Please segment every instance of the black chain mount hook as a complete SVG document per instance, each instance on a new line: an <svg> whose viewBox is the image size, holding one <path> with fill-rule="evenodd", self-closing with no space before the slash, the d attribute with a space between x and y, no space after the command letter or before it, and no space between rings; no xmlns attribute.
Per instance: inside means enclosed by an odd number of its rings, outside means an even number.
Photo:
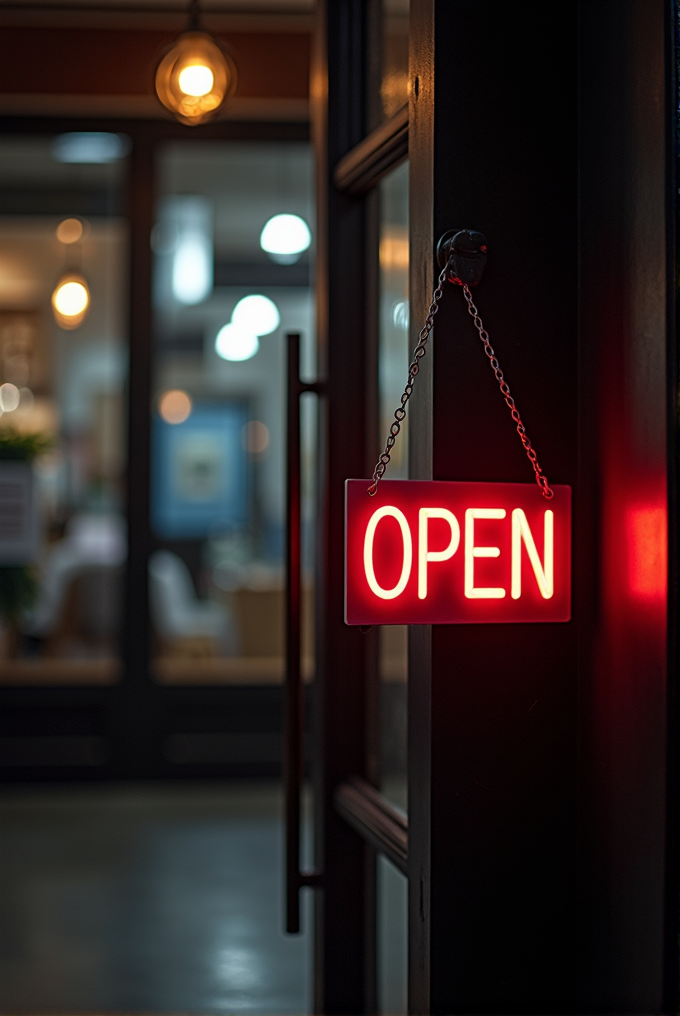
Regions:
<svg viewBox="0 0 680 1016"><path fill-rule="evenodd" d="M473 287L480 283L487 260L487 241L485 235L475 230L452 230L443 234L437 245L437 258L440 269L446 271L446 277L449 282L460 285Z"/></svg>

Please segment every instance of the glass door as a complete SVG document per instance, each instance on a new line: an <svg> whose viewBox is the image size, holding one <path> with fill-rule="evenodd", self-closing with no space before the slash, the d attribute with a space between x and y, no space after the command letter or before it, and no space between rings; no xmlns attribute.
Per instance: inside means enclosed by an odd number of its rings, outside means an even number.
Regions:
<svg viewBox="0 0 680 1016"><path fill-rule="evenodd" d="M285 333L301 333L305 371L315 371L312 258L315 238L312 161L306 124L252 125L225 122L194 130L164 122L50 122L50 129L20 118L4 123L0 143L0 490L3 528L0 535L0 766L7 779L140 778L279 775L281 762L283 609L283 428ZM314 457L314 409L303 407L305 458ZM311 616L311 553L305 559L306 618ZM305 678L312 680L311 623L306 623ZM305 515L311 532L313 481L306 492Z"/></svg>

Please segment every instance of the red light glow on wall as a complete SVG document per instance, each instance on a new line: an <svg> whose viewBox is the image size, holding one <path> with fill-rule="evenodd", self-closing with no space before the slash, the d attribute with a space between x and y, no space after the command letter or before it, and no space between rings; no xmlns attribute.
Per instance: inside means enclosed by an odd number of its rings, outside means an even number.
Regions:
<svg viewBox="0 0 680 1016"><path fill-rule="evenodd" d="M667 511L665 505L639 505L628 508L626 512L626 537L628 568L628 583L631 594L637 599L649 601L665 600L667 589Z"/></svg>
<svg viewBox="0 0 680 1016"><path fill-rule="evenodd" d="M564 622L570 619L571 587L571 488L555 485L552 500L543 499L535 484L471 483L436 481L382 481L374 498L367 494L368 480L347 480L346 489L345 621L351 625L387 624Z"/></svg>

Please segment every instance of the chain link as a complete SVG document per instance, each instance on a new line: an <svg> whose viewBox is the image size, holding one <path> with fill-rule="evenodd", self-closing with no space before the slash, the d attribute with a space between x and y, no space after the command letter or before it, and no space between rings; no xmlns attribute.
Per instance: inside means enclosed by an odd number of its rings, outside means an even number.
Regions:
<svg viewBox="0 0 680 1016"><path fill-rule="evenodd" d="M554 496L546 476L541 468L513 398L493 348L490 343L488 334L484 328L481 318L472 298L469 287L466 283L463 288L468 311L483 343L485 352L500 388L501 393L511 413L512 418L516 425L516 429L535 474L536 481L544 498L550 499Z"/></svg>
<svg viewBox="0 0 680 1016"><path fill-rule="evenodd" d="M443 287L446 280L449 263L438 276L438 284L434 291L431 304L423 327L413 354L413 359L410 365L407 382L398 407L394 414L394 420L391 425L384 450L375 467L372 478L372 482L368 489L369 496L375 496L379 483L383 476L390 461L391 453L401 428L402 423L406 416L406 407L412 393L415 379L419 371L419 362L425 354L427 344L434 322L434 318L439 308L438 306L443 294Z"/></svg>
<svg viewBox="0 0 680 1016"><path fill-rule="evenodd" d="M409 369L408 379L387 438L385 448L376 465L368 491L369 495L374 496L391 458L391 453L406 415L406 407L412 393L415 379L419 371L419 362L425 354L426 348L443 293L443 288L449 268L449 263L440 274L424 326L421 330ZM468 310L483 344L485 352L500 388L501 393L509 409L521 441L535 474L536 481L544 498L551 499L554 495L546 477L538 461L537 455L530 441L494 350L490 342L477 308L473 302L469 286L465 283L463 290Z"/></svg>

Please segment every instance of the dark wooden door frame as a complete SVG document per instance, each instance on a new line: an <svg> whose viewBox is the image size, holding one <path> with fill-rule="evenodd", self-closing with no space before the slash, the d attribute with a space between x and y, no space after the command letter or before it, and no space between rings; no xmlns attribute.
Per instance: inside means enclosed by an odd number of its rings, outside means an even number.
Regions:
<svg viewBox="0 0 680 1016"><path fill-rule="evenodd" d="M347 1014L376 1011L375 945L375 857L372 849L335 809L334 798L338 786L352 776L368 776L371 734L367 704L377 645L375 631L366 635L343 624L343 511L345 478L364 475L375 446L376 402L375 330L367 328L367 244L371 227L370 203L337 188L333 176L338 163L366 134L367 55L365 34L372 7L361 0L331 0L319 4L312 74L312 119L317 171L317 291L319 362L326 393L320 416L319 550L317 571L316 652L313 771L315 830L315 866L321 873L321 887L315 892L315 1012Z"/></svg>

